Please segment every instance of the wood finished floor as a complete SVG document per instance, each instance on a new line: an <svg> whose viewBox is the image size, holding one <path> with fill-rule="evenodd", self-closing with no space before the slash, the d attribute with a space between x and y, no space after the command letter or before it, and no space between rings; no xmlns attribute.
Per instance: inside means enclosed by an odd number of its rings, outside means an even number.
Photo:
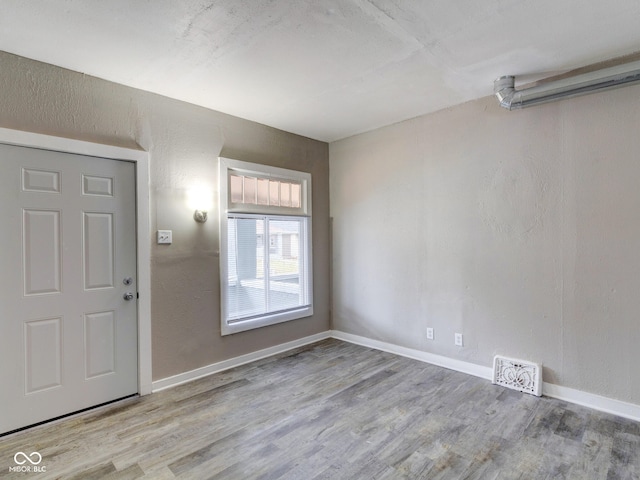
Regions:
<svg viewBox="0 0 640 480"><path fill-rule="evenodd" d="M139 479L282 479L301 480L342 479L640 479L640 423L548 398L538 398L499 387L477 378L390 354L332 339L243 366L146 397L127 400L122 403L0 439L0 478ZM47 473L9 473L17 451L40 453Z"/></svg>

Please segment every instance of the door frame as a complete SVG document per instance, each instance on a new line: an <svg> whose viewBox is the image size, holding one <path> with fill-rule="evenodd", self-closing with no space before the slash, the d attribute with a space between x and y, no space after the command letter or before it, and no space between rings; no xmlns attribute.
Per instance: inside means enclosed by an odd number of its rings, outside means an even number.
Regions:
<svg viewBox="0 0 640 480"><path fill-rule="evenodd" d="M137 308L138 336L138 394L145 395L152 393L151 323L150 266L150 192L149 153L145 151L60 137L4 128L0 128L0 143L46 150L104 158L110 160L122 160L134 163L136 176L136 207L137 279L139 296Z"/></svg>

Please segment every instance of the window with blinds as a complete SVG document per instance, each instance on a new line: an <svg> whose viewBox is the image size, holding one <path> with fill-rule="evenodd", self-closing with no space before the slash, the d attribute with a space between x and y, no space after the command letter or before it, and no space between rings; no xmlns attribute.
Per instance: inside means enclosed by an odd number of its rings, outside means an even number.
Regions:
<svg viewBox="0 0 640 480"><path fill-rule="evenodd" d="M222 335L243 331L312 315L311 230L310 202L311 176L306 173L220 158L221 264Z"/></svg>

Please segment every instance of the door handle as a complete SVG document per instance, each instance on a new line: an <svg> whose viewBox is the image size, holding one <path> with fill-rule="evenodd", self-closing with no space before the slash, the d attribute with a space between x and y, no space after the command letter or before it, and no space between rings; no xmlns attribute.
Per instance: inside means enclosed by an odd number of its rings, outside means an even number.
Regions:
<svg viewBox="0 0 640 480"><path fill-rule="evenodd" d="M131 292L126 292L123 296L124 300L130 301L131 300L134 298L134 294Z"/></svg>

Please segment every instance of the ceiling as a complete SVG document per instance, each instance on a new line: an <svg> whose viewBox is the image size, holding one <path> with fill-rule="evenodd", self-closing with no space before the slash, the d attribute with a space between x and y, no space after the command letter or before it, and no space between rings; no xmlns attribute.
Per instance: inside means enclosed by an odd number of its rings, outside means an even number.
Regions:
<svg viewBox="0 0 640 480"><path fill-rule="evenodd" d="M175 98L319 140L329 142L491 94L494 78L508 74L529 81L640 50L640 0L482 0L28 0L0 0L0 49L129 86Z"/></svg>

